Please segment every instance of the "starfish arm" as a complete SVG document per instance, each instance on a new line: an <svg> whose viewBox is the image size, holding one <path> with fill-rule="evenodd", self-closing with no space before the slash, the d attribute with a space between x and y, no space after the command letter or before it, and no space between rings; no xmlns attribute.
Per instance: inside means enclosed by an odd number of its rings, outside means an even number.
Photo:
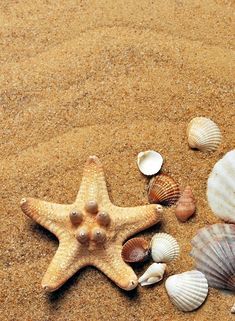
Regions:
<svg viewBox="0 0 235 321"><path fill-rule="evenodd" d="M74 274L80 269L86 265L87 265L85 258L78 259L79 255L79 245L77 241L68 236L63 238L63 239L60 243L56 253L51 262L44 276L41 284L44 290L48 292L52 292L56 290L60 287Z"/></svg>
<svg viewBox="0 0 235 321"><path fill-rule="evenodd" d="M131 267L124 262L121 256L121 246L115 248L117 249L113 248L108 251L107 249L107 255L102 259L97 260L93 265L97 267L100 270L117 285L121 288L128 291L134 289L138 284L138 280L136 275Z"/></svg>
<svg viewBox="0 0 235 321"><path fill-rule="evenodd" d="M72 206L70 205L64 205L52 203L47 202L32 198L25 198L21 200L21 209L25 214L50 231L54 234L60 239L60 235L63 234L63 230L64 230L63 226L69 225L69 214L71 210Z"/></svg>
<svg viewBox="0 0 235 321"><path fill-rule="evenodd" d="M143 230L148 228L157 223L161 220L161 215L163 210L161 205L155 204L126 208L116 207L114 219L114 223L116 226L118 233L117 238L121 243L131 236Z"/></svg>
<svg viewBox="0 0 235 321"><path fill-rule="evenodd" d="M110 202L109 199L105 178L101 162L100 161L96 156L90 156L87 161L84 167L83 176L79 191L77 197L77 202L83 201L84 202L91 200L93 200L104 205L105 203Z"/></svg>

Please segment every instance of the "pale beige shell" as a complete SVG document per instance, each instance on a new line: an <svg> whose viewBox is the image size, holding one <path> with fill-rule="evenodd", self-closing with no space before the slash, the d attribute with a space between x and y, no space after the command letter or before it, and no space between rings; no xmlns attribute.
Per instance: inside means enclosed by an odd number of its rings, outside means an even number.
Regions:
<svg viewBox="0 0 235 321"><path fill-rule="evenodd" d="M123 245L122 252L121 254L124 261L127 262L133 263L136 262L142 262L146 260L149 256L149 242L145 240L146 239L140 237L136 237L129 240Z"/></svg>
<svg viewBox="0 0 235 321"><path fill-rule="evenodd" d="M191 120L188 126L187 131L188 143L191 148L194 148L204 152L208 152L216 150L221 142L222 137L221 134L219 127L210 119L205 117L196 117Z"/></svg>
<svg viewBox="0 0 235 321"><path fill-rule="evenodd" d="M171 205L177 202L178 199L180 195L180 191L179 186L171 177L165 174L161 174L154 177L150 180L148 192L148 199L150 203L159 203L163 205Z"/></svg>
<svg viewBox="0 0 235 321"><path fill-rule="evenodd" d="M183 222L187 221L194 213L196 209L196 205L195 199L190 186L187 186L179 199L176 207L175 214L178 219Z"/></svg>
<svg viewBox="0 0 235 321"><path fill-rule="evenodd" d="M221 289L235 291L235 224L224 224L218 223L207 226L199 230L192 240L192 250L190 254L195 260L197 270L198 270L204 273L208 281L209 286Z"/></svg>

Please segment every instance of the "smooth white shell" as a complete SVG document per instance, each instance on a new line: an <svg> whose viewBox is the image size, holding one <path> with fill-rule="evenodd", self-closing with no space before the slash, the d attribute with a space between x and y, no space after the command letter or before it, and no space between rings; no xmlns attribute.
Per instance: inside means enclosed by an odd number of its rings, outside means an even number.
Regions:
<svg viewBox="0 0 235 321"><path fill-rule="evenodd" d="M207 184L207 197L209 205L212 210L216 216L226 221L235 223L235 149L225 154L225 156L216 163L209 176Z"/></svg>
<svg viewBox="0 0 235 321"><path fill-rule="evenodd" d="M231 309L231 313L234 314L235 314L235 302Z"/></svg>
<svg viewBox="0 0 235 321"><path fill-rule="evenodd" d="M221 134L219 127L210 119L205 117L194 117L190 122L188 126L187 131L188 143L191 148L195 148L201 150L199 151L207 152L216 150L221 142L222 137Z"/></svg>
<svg viewBox="0 0 235 321"><path fill-rule="evenodd" d="M163 163L163 159L161 155L157 152L156 151L148 150L149 151L141 152L139 153L137 157L137 164L140 171L145 175L149 176L154 175L159 172L161 168Z"/></svg>
<svg viewBox="0 0 235 321"><path fill-rule="evenodd" d="M158 233L153 236L153 237L151 241L151 251L152 259L156 262L168 262L175 259L179 256L179 245L176 239L170 235L166 233Z"/></svg>
<svg viewBox="0 0 235 321"><path fill-rule="evenodd" d="M192 240L192 250L190 254L195 260L197 269L204 273L208 281L209 286L221 289L235 291L235 224L221 224L219 223L205 227L199 230L197 234Z"/></svg>
<svg viewBox="0 0 235 321"><path fill-rule="evenodd" d="M195 270L194 270L171 276L166 280L165 285L166 290L172 302L179 310L187 312L188 311L192 311L198 308L205 300L207 296L208 292L208 284L204 274Z"/></svg>
<svg viewBox="0 0 235 321"><path fill-rule="evenodd" d="M163 279L163 276L166 268L166 264L156 263L151 264L149 267L145 272L139 279L138 281L141 285L142 286L150 285L158 282Z"/></svg>

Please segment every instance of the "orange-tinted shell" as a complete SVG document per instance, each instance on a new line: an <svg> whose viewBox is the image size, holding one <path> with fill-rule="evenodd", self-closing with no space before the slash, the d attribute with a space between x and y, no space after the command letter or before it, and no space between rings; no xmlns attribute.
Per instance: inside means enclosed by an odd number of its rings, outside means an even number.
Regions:
<svg viewBox="0 0 235 321"><path fill-rule="evenodd" d="M179 186L170 176L163 174L161 174L154 177L150 180L148 192L148 198L150 203L159 203L163 205L171 205L177 202L178 198L179 200L180 192Z"/></svg>
<svg viewBox="0 0 235 321"><path fill-rule="evenodd" d="M124 261L127 262L140 262L144 261L148 258L149 254L149 242L144 239L139 237L140 238L133 238L129 240L123 245L122 252L121 254Z"/></svg>
<svg viewBox="0 0 235 321"><path fill-rule="evenodd" d="M187 186L179 199L177 203L177 208L176 206L175 214L178 219L183 222L187 221L189 217L193 215L196 209L195 200L190 186Z"/></svg>

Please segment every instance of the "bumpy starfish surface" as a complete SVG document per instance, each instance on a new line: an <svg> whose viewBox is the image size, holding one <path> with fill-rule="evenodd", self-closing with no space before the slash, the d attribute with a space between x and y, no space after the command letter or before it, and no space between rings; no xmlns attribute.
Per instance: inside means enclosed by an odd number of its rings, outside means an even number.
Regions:
<svg viewBox="0 0 235 321"><path fill-rule="evenodd" d="M155 224L160 220L162 209L161 205L150 205L124 208L115 206L109 199L102 166L98 158L94 156L90 156L86 163L80 189L74 203L70 205L64 205L52 203L32 198L21 199L21 207L24 213L32 218L38 223L53 233L59 240L59 246L55 255L50 264L48 269L43 278L42 282L42 286L45 290L50 292L56 290L76 272L83 267L89 265L97 267L120 287L126 290L130 290L136 287L138 283L137 277L131 267L124 262L121 256L122 245L125 240L134 234Z"/></svg>

